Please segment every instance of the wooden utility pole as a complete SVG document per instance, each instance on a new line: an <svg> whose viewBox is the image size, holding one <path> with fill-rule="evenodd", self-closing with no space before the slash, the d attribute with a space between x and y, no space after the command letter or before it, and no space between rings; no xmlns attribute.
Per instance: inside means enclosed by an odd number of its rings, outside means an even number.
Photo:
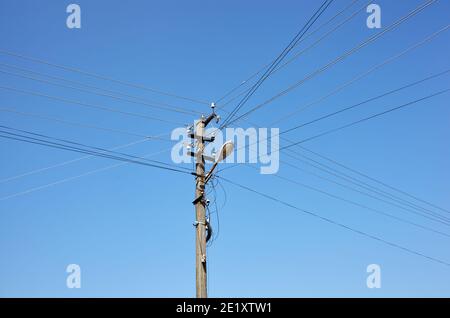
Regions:
<svg viewBox="0 0 450 318"><path fill-rule="evenodd" d="M205 185L210 178L212 172L217 164L215 164L208 174L208 180L205 176L205 158L211 161L216 161L212 157L204 155L205 142L214 142L214 136L208 137L204 136L205 128L215 117L218 122L219 118L215 113L214 110L215 105L213 103L211 106L213 113L206 118L202 115L201 120L194 124L194 131L189 135L193 140L197 142L197 149L196 153L190 151L190 155L196 158L196 165L195 172L196 180L194 206L195 206L196 220L195 224L196 228L196 294L197 298L207 298L207 268L206 247L207 239L206 232L211 230L207 220L206 219L206 209L207 201L205 195Z"/></svg>
<svg viewBox="0 0 450 318"><path fill-rule="evenodd" d="M203 115L201 119L196 125L194 132L197 142L196 165L196 178L195 201L194 200L196 215L196 292L197 298L207 298L207 277L206 254L206 218L205 207L206 203L204 194L205 190L205 162L203 154L205 145L203 140L205 124L205 120Z"/></svg>

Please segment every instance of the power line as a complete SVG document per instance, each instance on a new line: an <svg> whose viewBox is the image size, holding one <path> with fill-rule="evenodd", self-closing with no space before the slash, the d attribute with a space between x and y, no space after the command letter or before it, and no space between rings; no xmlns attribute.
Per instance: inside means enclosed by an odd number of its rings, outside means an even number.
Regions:
<svg viewBox="0 0 450 318"><path fill-rule="evenodd" d="M323 13L334 0L325 0L322 4L316 11L283 51L281 53L272 63L266 71L261 77L253 86L250 90L241 100L236 106L230 113L224 121L221 127L221 129L226 126L233 117L244 105L260 86L270 75L273 71L285 57L295 46L298 42L304 35L314 23Z"/></svg>
<svg viewBox="0 0 450 318"><path fill-rule="evenodd" d="M186 171L173 169L171 168L153 165L146 163L133 160L129 159L122 158L95 152L81 149L77 149L76 147L60 146L54 145L54 143L33 141L37 139L24 136L21 136L18 134L8 133L8 135L15 135L19 137L0 135L1 139L2 138L25 142L33 144L46 146L58 149L73 151L75 152L88 154L100 157L133 163L169 170L191 174ZM5 131L0 131L2 133ZM20 137L24 138L18 138Z"/></svg>
<svg viewBox="0 0 450 318"><path fill-rule="evenodd" d="M37 191L45 189L52 186L57 185L64 183L86 176L103 171L122 166L130 162L122 162L118 163L104 167L92 170L75 176L69 177L62 179L49 183L39 186L35 187L19 192L14 193L3 197L0 197L0 201L2 201L23 195L31 193ZM156 155L167 150L162 150L164 151L159 151L154 153L145 155L145 157Z"/></svg>
<svg viewBox="0 0 450 318"><path fill-rule="evenodd" d="M220 128L221 129L227 125L228 121L232 119L232 118L249 99L255 92L264 81L270 76L273 71L278 65L293 48L309 29L331 3L332 1L325 0L322 4L316 11L302 28L291 41L288 45L280 54L271 64L266 71L260 78L251 88L247 93L235 107L228 115L224 121Z"/></svg>
<svg viewBox="0 0 450 318"><path fill-rule="evenodd" d="M166 163L159 161L146 159L144 158L116 151L94 146L89 146L82 143L72 141L65 139L57 138L42 134L32 132L3 125L0 125L0 128L7 129L14 131L51 140L56 141L56 143L45 140L32 138L30 137L26 137L34 140L47 142L56 145L66 147L65 143L69 144L74 145L78 147L88 148L88 150L99 151L103 153L107 153L119 156L129 157L129 158L147 161L153 163L170 166L174 165ZM11 134L10 132L0 131L7 134Z"/></svg>
<svg viewBox="0 0 450 318"><path fill-rule="evenodd" d="M89 158L94 157L96 157L93 155L86 155L88 156L77 157L79 158L72 159L48 166L41 168L36 169L5 178L0 180L0 184L3 183L15 180L41 172L60 167ZM146 137L145 139L141 139L125 144L120 145L112 148L109 150L114 150L128 147L137 144L148 141Z"/></svg>
<svg viewBox="0 0 450 318"><path fill-rule="evenodd" d="M389 213L368 206L352 200L347 199L316 187L311 186L307 184L282 176L278 174L274 174L273 176L282 180L287 181L296 185L307 189L330 197L334 199L342 201L353 205L373 212L398 221L406 224L414 226L433 233L448 237L450 238L450 234L416 223ZM450 226L450 223L443 221L427 217L428 218L443 225ZM371 197L378 200L379 199L366 193L347 187L353 191L356 191L363 194ZM295 169L298 169L302 171L307 171L299 168L285 161L281 163L287 164ZM258 170L258 168L248 165L244 166ZM412 211L414 213L425 216L416 212ZM345 186L336 182L340 186ZM384 201L388 204L390 202ZM335 182L328 180L329 181L335 183Z"/></svg>
<svg viewBox="0 0 450 318"><path fill-rule="evenodd" d="M300 107L296 110L288 114L284 115L280 118L271 123L270 126L277 124L282 121L292 117L312 106L319 103L341 91L359 80L367 76L373 72L401 57L415 49L423 45L432 40L436 37L450 28L450 25L446 25L446 26L442 28L418 42L407 48L396 55L392 56L380 63L359 74L348 81L340 85L334 89L330 92L314 101Z"/></svg>
<svg viewBox="0 0 450 318"><path fill-rule="evenodd" d="M383 35L388 32L398 27L402 23L408 19L414 16L435 2L437 0L428 0L427 2L419 6L384 29L378 33L370 37L353 48L349 50L324 66L316 70L308 75L304 78L298 81L282 91L263 102L255 106L245 113L227 123L229 125L241 119L246 117L255 111L281 97L321 73L327 70L336 64L355 53L369 44L375 41Z"/></svg>
<svg viewBox="0 0 450 318"><path fill-rule="evenodd" d="M312 175L318 178L337 185L368 197L394 206L398 208L403 208L386 200L382 199L371 194L354 188L350 186L344 184L322 176L318 174L309 171L298 167L285 161L282 162L295 169ZM415 226L447 236L450 236L449 234L440 232L433 229L427 228L421 225L402 219L390 214L372 208L358 203L354 201L349 200L339 197L339 199L353 204L386 216L390 217ZM440 219L436 219L435 216L431 217L421 213L407 209L407 211L421 216L448 226L450 223L447 222ZM290 180L294 183L297 181ZM334 196L333 194L329 196Z"/></svg>
<svg viewBox="0 0 450 318"><path fill-rule="evenodd" d="M272 137L277 137L309 125L331 117L344 112L358 107L382 98L387 96L418 85L430 80L443 76L449 73L450 69L446 69L446 70L430 75L426 77L404 85L400 87L392 89L388 91L356 103L349 106L344 107L336 111L332 112L311 120L302 124L295 126L280 132ZM426 96L403 105L399 108L402 108L410 105L446 92L448 90L444 90L437 93ZM262 140L263 141L267 140L270 138L268 137ZM291 142L290 147L296 144ZM399 109L397 106L394 110ZM383 111L380 115L385 114ZM248 146L255 144L254 142ZM242 147L238 149L245 148ZM368 118L371 119L372 117Z"/></svg>
<svg viewBox="0 0 450 318"><path fill-rule="evenodd" d="M230 180L221 176L220 175L220 179L235 186L253 193L266 198L273 201L311 216L317 218L330 224L332 224L360 235L404 251L414 255L422 257L434 262L450 267L450 263L440 259L433 257L427 255L417 251L389 241L382 238L357 229L339 222L323 216L316 213L312 211L300 208L292 204L275 197L238 183Z"/></svg>
<svg viewBox="0 0 450 318"><path fill-rule="evenodd" d="M362 119L340 127L333 129L329 130L325 132L303 140L296 142L290 142L290 144L280 148L275 152L279 152L285 150L293 146L299 145L299 144L322 136L357 124L376 117L383 115L402 108L412 105L419 102L445 93L449 91L450 89L444 90L407 103L401 105L379 113L370 116ZM429 212L424 212L430 215L429 211L434 216L446 221L450 221L441 215L434 212L428 209L423 208L409 202L403 199L398 199L394 196L390 194L388 198L395 201L403 203L403 205L405 201L411 207ZM370 186L368 187L361 186L360 184L356 184L359 186L365 188L378 194L387 197L384 194L374 190ZM401 207L401 208L410 211L412 210ZM444 72L438 74L444 74ZM433 76L429 78L435 78ZM289 128L287 131L291 131ZM327 171L325 172L331 173ZM411 87L410 85L407 86Z"/></svg>
<svg viewBox="0 0 450 318"><path fill-rule="evenodd" d="M433 39L440 34L449 29L450 25L448 25L443 28L437 31L419 42L408 48L398 54L391 57L387 59L381 63L371 68L365 72L357 76L348 82L338 87L330 93L307 105L306 105L299 110L279 119L275 121L272 125L288 118L289 118L296 113L322 101L331 96L335 94L360 79L368 75L374 71L382 67L400 57ZM233 121L241 120L246 121L244 118L239 118ZM295 58L295 56L291 60L281 66L282 67L284 66ZM354 16L359 10L353 14L350 18ZM349 18L340 24L341 25L346 22ZM299 53L295 54L298 58ZM224 109L221 110L229 113ZM332 30L334 30L338 27L336 27ZM229 103L227 102L223 106ZM305 49L308 50L309 48ZM277 71L278 69L274 70ZM233 123L228 124L229 125Z"/></svg>
<svg viewBox="0 0 450 318"><path fill-rule="evenodd" d="M423 212L420 208L419 211L413 210L370 194L321 176L299 168L285 161L280 159L280 163L285 164L296 169L306 172L320 178L369 197L371 198L390 205L403 210L420 216L447 226L450 226L450 219L426 209ZM317 192L342 201L364 208L376 213L381 214L424 229L443 235L447 236L447 234L415 223L376 209L364 205L355 201L350 200L321 189L296 181L290 180L291 182L313 191ZM358 186L362 187L379 195L380 193L369 188L364 187L358 184L324 169L311 164L307 162L304 162L322 171L324 171ZM238 166L238 164L235 164L222 169L219 172ZM298 161L302 161L302 160L291 155L286 154ZM387 197L391 200L395 200L389 197ZM248 166L256 169L258 169L251 166Z"/></svg>
<svg viewBox="0 0 450 318"><path fill-rule="evenodd" d="M435 216L445 221L450 221L441 215L434 212L428 209L418 206L403 199L398 199L390 194L388 196L384 194L379 191L373 190L371 186L366 187L360 184L344 178L347 181L355 184L366 189L376 193L391 200L405 204L405 201L408 206L421 211L429 211L424 213L433 215L433 221ZM427 80L429 80L448 73L448 69L447 71L441 72L404 86L400 88L395 89L388 92L369 99L351 106L343 109L332 114L338 113L344 110L348 110L355 107L374 100L388 95L398 91L402 89L409 88L420 83L422 83ZM416 212L393 203L382 199L376 198L379 200L390 204L410 212L416 213ZM421 98L420 100L414 101L401 106L403 107L422 100ZM329 173L331 172L313 165L314 167ZM292 131L293 129L289 129L278 134L280 135L286 132ZM299 126L293 128L295 129L299 128L305 125L299 125ZM287 147L280 148L277 152L287 148ZM321 117L321 119L329 117L329 115ZM342 178L341 176L331 173L335 176ZM427 97L428 98L435 96L434 94ZM296 143L291 142L289 146ZM301 160L294 157L292 157L297 160ZM311 122L315 122L318 120L314 120ZM238 149L246 148L247 146ZM398 110L398 107L394 108Z"/></svg>
<svg viewBox="0 0 450 318"><path fill-rule="evenodd" d="M395 111L409 106L436 96L447 93L450 89L449 88L426 96L401 105L370 116L333 129L328 130L322 133L316 135L293 143L280 148L279 151L283 150L302 143L315 139L334 132L350 127L369 120L386 114Z"/></svg>
<svg viewBox="0 0 450 318"><path fill-rule="evenodd" d="M321 158L330 162L347 170L354 173L383 186L406 196L415 200L426 204L430 206L440 210L444 212L450 213L450 211L434 204L426 200L424 200L418 197L398 188L370 176L362 172L341 163L335 160L304 147L305 146L299 146L301 149L313 154Z"/></svg>
<svg viewBox="0 0 450 318"><path fill-rule="evenodd" d="M357 80L358 80L381 67L423 44L431 40L435 37L443 32L448 30L449 24L429 36L398 54L373 67L367 71L341 86L327 95L314 102L307 105L299 109L300 111L316 103L321 101L348 86ZM415 200L426 204L432 207L450 214L450 211L420 198L405 191L399 189L367 175L340 163L335 160L311 150L300 145L296 146L305 151L307 151L319 157L346 169L381 185ZM325 167L350 179L344 178L348 182L355 183L351 180L357 181L356 185L361 186L359 183L366 185L366 189L373 191L372 186L360 180L354 178L337 170L316 161L290 149L288 150ZM377 189L376 193L382 192L390 196L407 203L411 206L418 207L427 211L431 211L432 210L426 209L380 189ZM342 178L343 177L334 173L314 165L312 165L316 168L332 174L337 177ZM279 120L273 123L275 123L280 121L295 114L297 112L294 112ZM292 143L292 141L282 137L282 139ZM310 165L312 163L304 162Z"/></svg>
<svg viewBox="0 0 450 318"><path fill-rule="evenodd" d="M151 116L133 112L125 111L96 104L81 102L76 100L72 100L50 95L44 94L39 92L20 89L12 87L0 86L0 89L7 90L23 94L42 97L49 99L66 103L73 104L85 107L90 108L96 109L113 113L116 113L129 116L143 118L149 120L179 125L183 127L183 123L163 119Z"/></svg>
<svg viewBox="0 0 450 318"><path fill-rule="evenodd" d="M366 76L407 53L431 40L443 32L448 30L449 25L447 25L423 40L406 49L398 54L389 58L381 63L371 68L367 71L359 75L343 85L332 91L332 92L316 101L309 104L299 110L302 110L329 97L358 80ZM356 179L330 167L326 166L327 170L315 165L312 166L318 169L324 171L338 177L374 192L383 195L388 194L388 198L404 204L406 202L408 206L431 212L431 210L426 209L389 193L380 189L374 190L372 186L357 179ZM427 204L433 207L446 212L450 212L445 209L427 201L421 199L406 192L393 187L379 181L377 182L391 189L395 189L396 191L416 200ZM301 149L311 152L329 161L342 166L356 173L355 170L338 163L334 160L312 151L300 145L296 145ZM289 151L302 156L309 160L313 160L298 153L291 149L288 149ZM375 179L370 177L365 174L360 174L374 181ZM344 178L338 174L342 174L351 179ZM292 143L289 139L281 137L283 138L282 139ZM287 115L284 119L294 114L294 113ZM324 165L314 160L313 161L321 165ZM336 173L331 172L327 169L330 169ZM351 181L355 179L358 183ZM368 186L366 187L361 185L360 183ZM303 161L311 165L313 164ZM281 121L279 119L275 122ZM296 160L300 160L297 157ZM225 168L221 170L228 169Z"/></svg>
<svg viewBox="0 0 450 318"><path fill-rule="evenodd" d="M218 105L218 109L222 108L236 98L249 91L251 88L244 91L224 104L220 104L220 102L233 93L241 87L246 84L255 77L271 65L272 62L265 65L258 70L249 77L223 95L223 96L216 100L216 102ZM296 46L310 37L316 33L325 26L330 23L344 12L346 11L356 3L360 0L353 0L352 2L327 21L323 23L314 30L306 35L301 39L297 42ZM285 62L280 68L286 65ZM277 68L274 73L280 69ZM297 54L294 56L298 56L298 52Z"/></svg>
<svg viewBox="0 0 450 318"><path fill-rule="evenodd" d="M54 82L43 79L21 74L0 70L0 73L2 73L23 78L30 80L48 84L60 87L66 88L104 97L108 97L115 100L123 101L134 104L142 106L164 110L178 113L186 115L186 114L190 115L194 114L195 115L200 114L199 112L188 110L182 109L168 104L154 105L158 102L151 101L147 101L142 99L138 100L132 100L137 98L132 96L133 99L125 98L115 95L101 93L87 89L77 87ZM16 69L25 70L23 68L19 68L11 65L0 63L0 66L4 66ZM42 76L49 76L44 74L32 71L24 70L27 72L36 73ZM69 81L84 86L91 86L79 82ZM100 90L104 90L96 87L93 89ZM66 81L65 79L59 78L61 80ZM131 96L126 94L125 94L125 96ZM112 91L106 90L110 92Z"/></svg>
<svg viewBox="0 0 450 318"><path fill-rule="evenodd" d="M303 160L291 154L287 153L285 154L297 161L304 163L330 175L343 180L351 184L376 194L391 201L369 194L341 184L334 181L330 181L368 196L380 201L401 209L408 212L416 214L434 221L442 223L446 225L450 225L450 219L438 213L407 201L392 194L381 190L366 183L321 163L299 153L293 152L293 153L301 156L315 163L311 163ZM280 160L280 162L290 165L287 162ZM403 205L396 204L398 203Z"/></svg>
<svg viewBox="0 0 450 318"><path fill-rule="evenodd" d="M0 53L22 59L58 68L67 71L73 72L99 79L139 89L152 92L158 94L192 102L205 105L209 105L209 103L205 101L188 97L183 96L159 90L153 88L147 87L143 85L121 80L116 79L106 76L86 71L76 68L53 63L40 59L9 51L0 48Z"/></svg>
<svg viewBox="0 0 450 318"><path fill-rule="evenodd" d="M271 74L271 76L281 70L288 65L297 59L301 56L308 51L312 49L342 26L348 22L367 7L371 2L370 1L357 10L344 20L328 31L324 34L318 39L310 45L302 50L296 53L289 59L274 70ZM222 108L250 90L250 88L243 91L230 99L217 108Z"/></svg>
<svg viewBox="0 0 450 318"><path fill-rule="evenodd" d="M111 132L124 135L139 137L145 138L148 140L153 140L172 141L171 139L161 137L168 134L163 134L156 136L147 135L126 131L117 129L102 127L90 124L68 121L64 119L32 113L27 112L19 111L15 109L7 108L0 108L0 111L29 117L36 118L44 120L56 122L69 125L76 126L104 131Z"/></svg>
<svg viewBox="0 0 450 318"><path fill-rule="evenodd" d="M306 126L334 116L344 112L358 107L368 103L390 95L423 83L430 80L434 79L447 74L450 72L450 69L437 73L414 82L407 84L403 86L386 92L376 96L357 103L350 106L345 107L338 110L319 117L302 124L295 126L281 132L279 135L285 134L298 129Z"/></svg>
<svg viewBox="0 0 450 318"><path fill-rule="evenodd" d="M307 105L299 110L303 110L306 108L327 98L360 79L390 62L402 56L412 50L424 44L448 29L450 25L447 25L436 32L398 54L386 60L354 78L350 81L339 87L327 95L322 97L318 100ZM359 180L347 175L328 166L324 166L327 170L307 162L304 162L320 170L330 173L335 176L341 178L358 186L362 186L359 183L369 186L364 188L379 194L382 192L390 196L407 203L417 208L418 206L410 202L379 189L375 190L371 189L372 186ZM421 199L404 191L397 189L382 182L377 182L391 189L396 189L396 191L416 200L427 204L433 207L446 212L450 212L445 209L427 201ZM296 145L301 149L308 151L322 158L351 170L353 169L350 168L338 163L334 160L312 151L300 145ZM323 164L309 158L291 149L288 150L292 152L323 166ZM286 138L281 137L281 139L291 143L294 142ZM350 180L339 175L341 174L351 179ZM372 177L363 174L360 175L370 178ZM329 168L338 174L328 171ZM295 112L288 115L292 116ZM352 179L358 182L356 184ZM279 119L275 122L281 121ZM419 208L423 209L425 208L421 207ZM425 209L427 211L431 210ZM372 178L374 180L371 181L377 180Z"/></svg>
<svg viewBox="0 0 450 318"><path fill-rule="evenodd" d="M176 172L179 172L187 174L192 174L188 169L182 170L178 168L172 168L170 164L160 162L161 165L154 164L148 162L154 162L156 161L135 156L133 156L140 160L130 159L97 151L67 145L55 142L48 141L43 139L31 137L24 135L9 132L0 130L0 133L4 133L0 137L3 138L19 141L21 141L33 144L41 145L53 148L87 154L125 162L133 163L156 168L159 168Z"/></svg>
<svg viewBox="0 0 450 318"><path fill-rule="evenodd" d="M339 86L327 94L314 101L307 104L295 111L281 117L269 125L272 126L284 120L291 118L298 113L310 107L323 101L331 96L335 94L359 80L365 77L371 73L377 70L391 62L399 58L413 50L423 45L432 40L436 37L449 29L450 25L447 25L442 28L418 42L397 54L372 67L366 71L360 74L353 78L349 81ZM249 121L242 118L240 120L254 124ZM288 141L290 140L282 137L280 139ZM438 73L436 76L440 76Z"/></svg>

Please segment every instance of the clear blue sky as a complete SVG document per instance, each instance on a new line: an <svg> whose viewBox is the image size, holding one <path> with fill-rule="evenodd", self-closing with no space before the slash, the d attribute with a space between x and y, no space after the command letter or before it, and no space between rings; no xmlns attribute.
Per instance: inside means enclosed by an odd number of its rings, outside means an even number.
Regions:
<svg viewBox="0 0 450 318"><path fill-rule="evenodd" d="M102 296L195 297L193 177L133 164L117 167L6 199L11 195L115 164L109 159L91 158L10 181L4 179L83 156L74 153L1 139L0 202L0 296L45 296L78 297ZM82 8L82 28L74 31L66 27L68 1L14 1L0 2L1 49L212 102L278 55L318 6L320 1L102 1L76 1ZM220 235L209 249L209 293L210 297L393 296L450 296L450 268L345 230L222 182L227 196L218 188L217 200L220 208ZM450 208L449 94L446 94L309 142L304 146L442 207ZM223 176L306 209L422 253L450 262L449 238L428 232L324 195L242 166L221 172ZM448 24L449 2L441 0L349 58L253 114L251 120L265 127L277 118L332 91L337 86L412 45ZM448 32L385 66L310 109L277 124L282 130L449 68L450 36ZM242 111L262 102L379 31L366 28L367 13L361 12L338 30L265 83ZM1 107L142 134L169 133L175 125L104 112L0 89ZM141 138L62 124L0 111L1 124L111 149ZM447 75L288 134L291 140L298 140L450 87ZM0 73L0 86L8 86L164 118L190 124L195 117L166 112ZM449 234L448 227L325 181L282 164L278 174ZM209 107L127 87L1 54L0 62L207 113ZM422 0L380 1L384 28L420 4ZM171 142L151 141L121 149L130 154L143 155L171 148ZM82 268L82 289L67 289L65 267L74 262ZM373 263L381 265L382 289L366 288L366 266ZM336 0L318 22L324 22L352 1ZM281 154L281 159L318 174L334 178ZM170 163L169 151L152 157ZM316 34L294 51L300 50L319 38ZM365 4L359 0L346 15Z"/></svg>

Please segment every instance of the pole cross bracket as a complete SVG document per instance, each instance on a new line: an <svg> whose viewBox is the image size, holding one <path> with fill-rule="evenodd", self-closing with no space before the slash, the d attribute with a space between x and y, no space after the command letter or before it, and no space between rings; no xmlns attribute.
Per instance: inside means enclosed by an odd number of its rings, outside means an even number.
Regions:
<svg viewBox="0 0 450 318"><path fill-rule="evenodd" d="M193 203L192 201L193 205L195 205L199 202L203 200L203 194L201 194L201 195L194 199Z"/></svg>

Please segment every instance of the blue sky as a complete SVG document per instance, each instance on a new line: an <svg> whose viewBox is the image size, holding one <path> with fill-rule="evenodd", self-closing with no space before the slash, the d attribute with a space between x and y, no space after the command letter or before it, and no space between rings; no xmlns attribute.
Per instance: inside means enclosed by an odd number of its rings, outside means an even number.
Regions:
<svg viewBox="0 0 450 318"><path fill-rule="evenodd" d="M105 158L90 158L12 180L5 179L83 156L79 154L1 139L0 185L0 296L102 297L107 296L144 297L195 297L195 246L193 197L194 181L191 176L130 164L76 177L118 163ZM205 101L214 101L278 55L318 6L318 1L80 1L82 29L67 29L66 22L68 1L1 1L1 49ZM345 230L223 182L216 197L219 206L220 234L208 250L210 297L349 297L450 296L450 268ZM439 206L449 209L449 122L448 93L304 144L303 146ZM248 168L241 166L221 172L223 177L274 196L292 204L427 255L450 262L449 238L414 227ZM439 1L335 66L253 114L249 119L262 127L312 101L448 25L449 2ZM447 31L311 108L276 125L282 130L448 69L450 37ZM366 28L367 12L362 11L323 41L266 81L241 112L275 95L379 31ZM169 134L176 125L95 110L0 88L1 107L146 135ZM450 87L450 76L446 75L287 134L290 140L299 140ZM78 127L1 111L1 124L110 149L136 141L138 137ZM96 104L189 124L196 117L158 110L0 73L0 85ZM0 53L0 63L7 64L201 112L209 113L207 106L101 80ZM352 191L281 163L278 174L351 200L450 234L448 227ZM383 29L424 2L416 0L380 1ZM138 156L166 150L151 158L170 163L171 141L147 141L120 150ZM74 263L82 266L82 289L66 288L66 265ZM366 288L366 267L373 263L381 265L382 289ZM310 45L322 34L366 3L358 0L345 15L299 45L295 52ZM348 5L351 0L335 0L318 22L318 26ZM336 181L343 181L280 153L281 160ZM446 213L406 197L401 197L446 216ZM16 196L7 197L56 182L57 184ZM15 72L0 65L0 71ZM321 158L302 152L326 164Z"/></svg>

